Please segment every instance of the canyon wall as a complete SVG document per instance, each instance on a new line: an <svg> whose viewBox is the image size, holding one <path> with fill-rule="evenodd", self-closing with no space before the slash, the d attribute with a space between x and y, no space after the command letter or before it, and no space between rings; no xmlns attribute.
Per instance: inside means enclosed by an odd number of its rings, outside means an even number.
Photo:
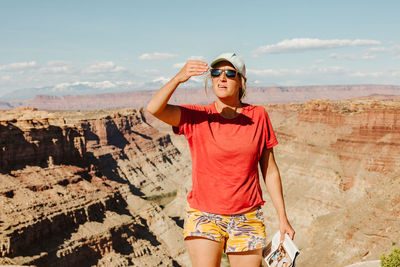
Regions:
<svg viewBox="0 0 400 267"><path fill-rule="evenodd" d="M360 261L374 260L379 258L382 253L388 253L394 245L398 246L400 236L400 101L359 100L332 102L324 100L316 100L301 104L267 105L266 109L270 115L280 143L275 150L277 162L282 176L286 203L289 216L297 232L296 241L302 251L299 260L299 266L342 266ZM266 222L277 230L276 220L273 213L273 206L269 203L265 206L271 215Z"/></svg>
<svg viewBox="0 0 400 267"><path fill-rule="evenodd" d="M296 232L295 241L301 251L296 266L336 266L340 267L358 262L378 259L382 253L388 254L394 246L398 247L400 236L400 101L366 99L343 101L315 100L304 103L297 103L264 105L271 119L279 143L273 150L281 175L286 207L289 219ZM279 228L276 213L266 189L264 182L260 181L266 203L263 207L267 234L269 241ZM182 216L177 212L183 209L186 196L192 184L186 181L178 190L177 197L166 208L166 212ZM190 157L185 138L181 136L172 136L172 140L184 157ZM149 120L149 122L163 132L170 132L170 128L159 122Z"/></svg>
<svg viewBox="0 0 400 267"><path fill-rule="evenodd" d="M0 118L0 264L21 264L42 266L71 265L88 266L191 266L183 244L182 229L186 196L191 187L190 154L185 137L172 135L171 128L140 109L128 109L97 111L48 112L26 108L1 112ZM269 114L279 142L273 151L281 174L288 216L296 232L295 241L301 250L297 266L343 266L361 261L374 260L400 242L400 100L353 99L341 101L315 100L303 103L273 104L264 106ZM268 239L278 230L277 217L264 184L260 180L266 202L263 207Z"/></svg>
<svg viewBox="0 0 400 267"><path fill-rule="evenodd" d="M47 266L186 266L188 259L183 243L179 221L169 217L154 201L147 200L158 196L175 195L179 179L188 175L187 162L181 160L180 153L172 144L169 135L160 133L144 121L143 110L131 110L52 113L26 108L0 113L0 254L0 264L9 264Z"/></svg>

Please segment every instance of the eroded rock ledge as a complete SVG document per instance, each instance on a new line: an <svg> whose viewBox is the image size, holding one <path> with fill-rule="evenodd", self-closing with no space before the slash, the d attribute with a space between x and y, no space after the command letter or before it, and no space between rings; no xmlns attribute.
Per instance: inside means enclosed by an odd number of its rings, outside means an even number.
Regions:
<svg viewBox="0 0 400 267"><path fill-rule="evenodd" d="M169 175L172 173L185 175L186 163L181 160L180 153L173 145L168 134L162 134L145 122L142 110L131 109L110 111L66 112L48 112L27 108L2 112L0 116L0 256L0 264L10 264L46 266L161 266L179 266L185 264L185 251L180 236L181 228L156 204L145 200L146 197L176 192L178 176Z"/></svg>

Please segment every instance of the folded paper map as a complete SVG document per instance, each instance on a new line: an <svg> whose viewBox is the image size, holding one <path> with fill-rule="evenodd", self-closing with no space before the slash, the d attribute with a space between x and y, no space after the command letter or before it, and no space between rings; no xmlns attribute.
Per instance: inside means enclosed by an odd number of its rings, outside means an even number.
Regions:
<svg viewBox="0 0 400 267"><path fill-rule="evenodd" d="M295 258L299 255L300 251L287 233L285 236L284 242L280 245L280 233L279 231L273 236L272 240L263 251L263 256L268 266L273 267L290 267L295 266Z"/></svg>

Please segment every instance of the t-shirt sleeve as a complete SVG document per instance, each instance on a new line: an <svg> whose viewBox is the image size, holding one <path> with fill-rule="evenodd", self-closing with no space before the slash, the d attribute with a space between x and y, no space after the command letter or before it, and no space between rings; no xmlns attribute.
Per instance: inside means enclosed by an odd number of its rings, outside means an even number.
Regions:
<svg viewBox="0 0 400 267"><path fill-rule="evenodd" d="M194 106L188 105L180 105L181 112L181 116L179 126L172 126L172 129L175 135L181 135L183 134L187 137L192 134L194 115Z"/></svg>
<svg viewBox="0 0 400 267"><path fill-rule="evenodd" d="M264 131L265 141L265 145L267 149L271 148L278 144L278 142L273 129L270 119L266 110L264 109L265 122Z"/></svg>

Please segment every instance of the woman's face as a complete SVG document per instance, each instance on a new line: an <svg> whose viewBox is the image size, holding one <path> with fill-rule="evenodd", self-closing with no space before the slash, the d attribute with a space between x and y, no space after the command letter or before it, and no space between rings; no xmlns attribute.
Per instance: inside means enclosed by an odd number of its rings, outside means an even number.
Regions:
<svg viewBox="0 0 400 267"><path fill-rule="evenodd" d="M227 77L224 71L227 70L235 70L232 64L226 61L218 62L214 67L214 69L218 69L223 70L221 74L217 77L211 77L212 81L213 89L216 96L221 99L227 99L231 98L235 100L239 100L239 89L241 86L241 81L239 73L237 71L236 77L232 78Z"/></svg>

